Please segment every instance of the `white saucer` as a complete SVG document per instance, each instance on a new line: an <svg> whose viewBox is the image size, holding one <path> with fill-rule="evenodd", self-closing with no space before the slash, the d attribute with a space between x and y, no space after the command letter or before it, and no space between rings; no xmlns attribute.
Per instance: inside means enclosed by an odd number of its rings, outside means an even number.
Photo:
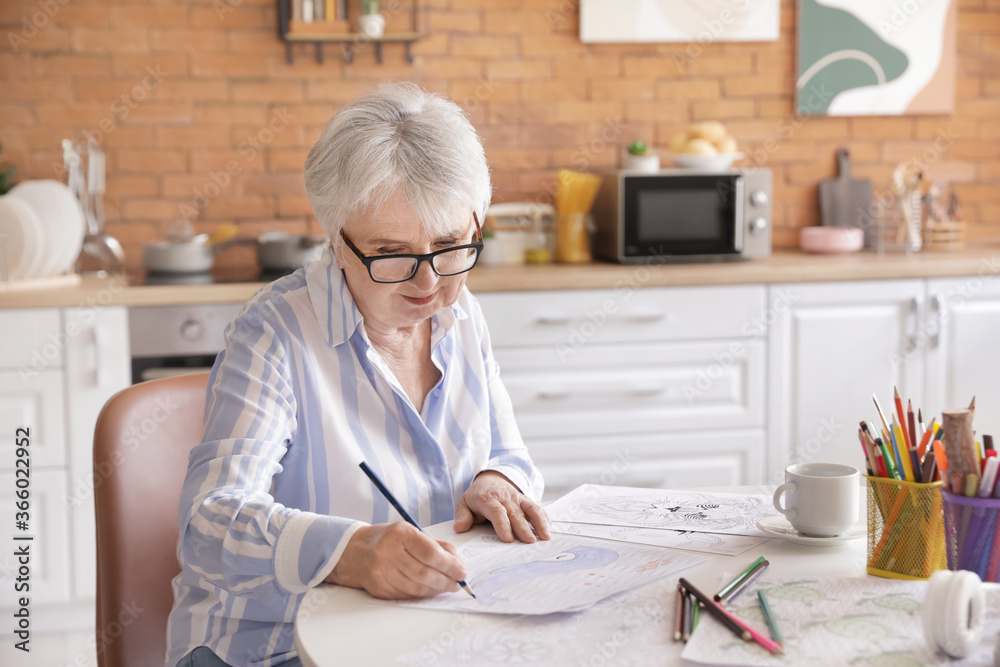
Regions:
<svg viewBox="0 0 1000 667"><path fill-rule="evenodd" d="M793 528L783 515L778 514L761 519L756 525L763 532L773 537L779 537L800 545L822 547L833 546L864 537L867 533L867 524L863 522L856 523L847 533L832 537L814 537L803 535Z"/></svg>

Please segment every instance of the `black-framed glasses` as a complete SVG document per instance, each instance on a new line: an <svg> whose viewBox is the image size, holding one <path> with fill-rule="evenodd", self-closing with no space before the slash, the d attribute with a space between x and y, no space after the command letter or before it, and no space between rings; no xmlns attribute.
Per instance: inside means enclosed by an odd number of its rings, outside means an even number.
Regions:
<svg viewBox="0 0 1000 667"><path fill-rule="evenodd" d="M341 230L340 235L346 244L366 267L372 280L378 283L396 283L408 281L415 276L422 262L428 261L436 274L443 277L458 275L473 269L483 248L481 227L475 212L472 212L478 240L469 244L452 247L425 254L398 254L383 256L365 256Z"/></svg>

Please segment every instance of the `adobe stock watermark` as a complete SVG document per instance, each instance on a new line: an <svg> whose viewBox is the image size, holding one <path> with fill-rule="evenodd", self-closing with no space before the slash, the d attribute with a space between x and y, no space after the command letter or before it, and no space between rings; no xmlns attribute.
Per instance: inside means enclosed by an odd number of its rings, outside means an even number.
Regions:
<svg viewBox="0 0 1000 667"><path fill-rule="evenodd" d="M690 403L702 396L720 379L727 375L732 367L742 362L747 353L747 344L741 340L734 340L725 350L711 354L714 360L708 367L699 370L693 383L686 383L682 389L685 399ZM744 337L759 340L763 339L769 328L780 315L789 312L797 297L786 289L777 288L772 291L773 296L768 307L761 315L753 317L741 327L740 334Z"/></svg>
<svg viewBox="0 0 1000 667"><path fill-rule="evenodd" d="M62 7L68 4L69 0L40 0L34 4L36 9L22 17L19 29L15 31L8 31L7 38L12 50L16 54L20 52L21 47L31 40L42 30L46 28Z"/></svg>
<svg viewBox="0 0 1000 667"><path fill-rule="evenodd" d="M719 41L727 31L727 29L739 20L736 12L749 10L750 0L732 0L729 7L723 8L716 17L710 19L706 18L702 19L700 29L690 38L683 54L674 54L673 59L679 71L686 72L688 66L700 57L704 52L705 46Z"/></svg>
<svg viewBox="0 0 1000 667"><path fill-rule="evenodd" d="M87 298L83 304L72 310L76 316L69 320L63 329L51 332L32 350L26 363L20 363L17 370L22 383L26 383L48 367L61 364L63 355L70 341L85 332L94 331L87 326L92 323L103 308L109 306L114 300L116 295L122 292L127 285L128 277L122 274L113 274L108 284L93 296Z"/></svg>
<svg viewBox="0 0 1000 667"><path fill-rule="evenodd" d="M983 258L975 276L966 278L953 289L938 297L939 301L935 305L936 313L934 318L922 318L912 336L905 337L900 345L900 349L887 355L894 369L907 363L913 354L929 346L934 347L938 345L945 324L951 320L956 309L973 300L984 288L988 282L1000 273L1000 260L995 257Z"/></svg>
<svg viewBox="0 0 1000 667"><path fill-rule="evenodd" d="M81 131L82 143L100 145L105 138L116 130L121 123L125 121L140 104L150 99L152 94L169 74L158 65L146 66L144 70L146 74L137 84L114 99L110 104L109 108L111 113L98 121L96 128ZM65 176L66 168L63 161L52 161L51 166L54 173L61 179Z"/></svg>
<svg viewBox="0 0 1000 667"><path fill-rule="evenodd" d="M580 350L619 313L622 303L631 299L639 288L651 279L655 271L665 263L670 255L654 251L630 274L616 282L612 296L605 299L595 307L587 310L582 321L578 324L570 324L567 340L556 345L556 352L560 360L564 362ZM640 314L631 316L633 320L652 319L660 319L660 313L652 313L648 315Z"/></svg>
<svg viewBox="0 0 1000 667"><path fill-rule="evenodd" d="M191 202L179 204L179 216L189 220L195 218L208 206L209 202L219 196L232 182L232 178L243 172L244 166L253 162L264 148L274 141L275 135L287 128L295 116L282 107L273 111L267 125L254 134L250 135L236 147L243 160L232 159L227 162L224 169L210 171L208 182L204 186L194 188Z"/></svg>

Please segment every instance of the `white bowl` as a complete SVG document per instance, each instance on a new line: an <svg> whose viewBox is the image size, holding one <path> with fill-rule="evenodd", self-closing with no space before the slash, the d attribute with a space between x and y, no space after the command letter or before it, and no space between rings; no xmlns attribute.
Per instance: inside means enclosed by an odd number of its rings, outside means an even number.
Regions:
<svg viewBox="0 0 1000 667"><path fill-rule="evenodd" d="M861 250L864 244L864 230L857 228L850 228L826 226L802 227L800 234L800 246L804 251L820 254L843 254L855 252Z"/></svg>
<svg viewBox="0 0 1000 667"><path fill-rule="evenodd" d="M722 153L714 155L682 154L669 154L667 157L673 161L680 168L701 170L706 171L719 171L727 169L732 166L733 162L744 157L744 154L740 152L734 153Z"/></svg>

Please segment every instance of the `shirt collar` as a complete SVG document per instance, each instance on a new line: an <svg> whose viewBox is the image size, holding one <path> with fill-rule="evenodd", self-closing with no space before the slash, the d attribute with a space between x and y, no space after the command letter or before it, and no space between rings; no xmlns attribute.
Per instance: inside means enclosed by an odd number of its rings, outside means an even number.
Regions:
<svg viewBox="0 0 1000 667"><path fill-rule="evenodd" d="M321 258L306 268L306 284L311 304L329 347L335 347L344 343L358 330L363 321L363 317L355 302L341 270L337 265L329 244ZM449 308L443 308L432 316L432 323L446 330L451 328L456 321L469 318L466 311L457 301ZM468 289L463 286L463 293Z"/></svg>

